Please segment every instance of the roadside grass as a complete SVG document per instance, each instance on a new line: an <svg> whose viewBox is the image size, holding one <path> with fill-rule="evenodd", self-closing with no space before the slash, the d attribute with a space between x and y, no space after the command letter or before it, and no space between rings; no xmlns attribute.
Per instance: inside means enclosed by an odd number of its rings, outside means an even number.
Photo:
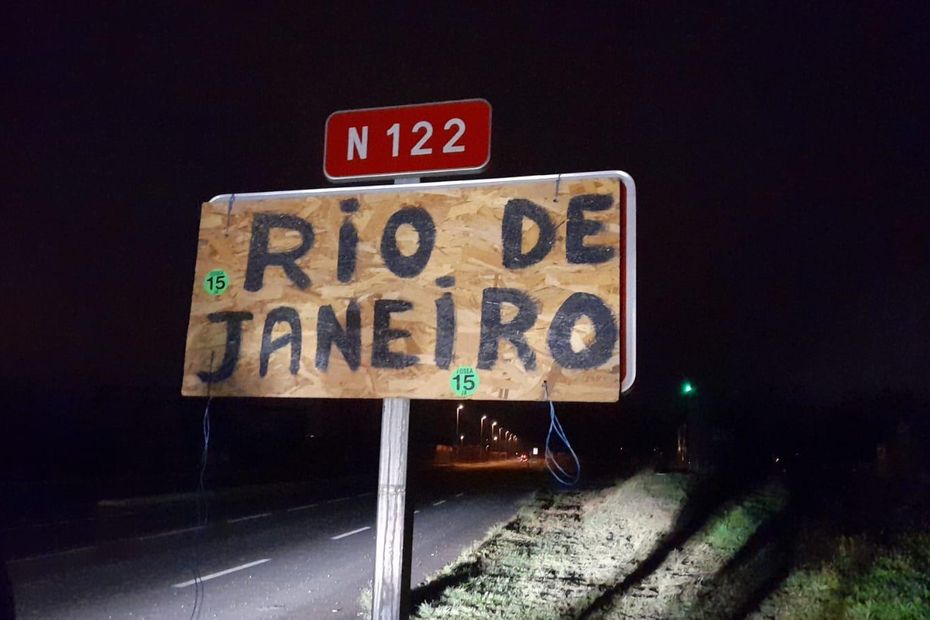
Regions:
<svg viewBox="0 0 930 620"><path fill-rule="evenodd" d="M371 612L373 591L371 579L368 583L360 592L357 602L359 607L359 611L356 615L367 620L370 620L371 616Z"/></svg>
<svg viewBox="0 0 930 620"><path fill-rule="evenodd" d="M850 617L858 619L874 618L879 619L889 618L911 619L930 618L930 536L925 534L907 537L898 545L890 549L876 549L874 563L853 582L852 590L848 597Z"/></svg>
<svg viewBox="0 0 930 620"><path fill-rule="evenodd" d="M688 479L680 475L659 476L651 473L642 473L604 489L556 492L542 491L509 523L501 527L414 593L415 618L434 620L449 618L505 618L512 619L573 618L588 608L591 602L634 570L672 526L687 496Z"/></svg>
<svg viewBox="0 0 930 620"><path fill-rule="evenodd" d="M771 486L758 492L754 492L739 500L732 502L716 513L711 518L699 537L711 547L724 554L733 554L743 547L764 521L771 518L773 514L785 508L787 497L783 489Z"/></svg>
<svg viewBox="0 0 930 620"><path fill-rule="evenodd" d="M920 511L907 510L907 521L870 522L870 529L857 529L863 515L850 513L845 520L815 511L800 512L782 483L774 481L758 488L734 487L728 492L706 495L708 487L684 475L644 472L598 489L538 492L510 522L491 528L487 537L412 591L413 617L423 620L468 619L559 620L568 618L589 620L717 618L746 617L756 620L914 620L930 618L930 523ZM900 505L862 500L877 513L898 514Z"/></svg>
<svg viewBox="0 0 930 620"><path fill-rule="evenodd" d="M652 570L645 571L641 580L616 588L609 600L603 601L585 616L591 620L721 618L739 617L743 607L757 589L769 576L773 558L770 543L772 532L765 529L777 521L787 506L787 493L780 484L770 484L739 495L713 508L698 529L676 543Z"/></svg>
<svg viewBox="0 0 930 620"><path fill-rule="evenodd" d="M817 551L814 557L807 557L762 604L754 618L780 618L804 620L816 618L831 618L857 620L924 620L930 617L930 534L913 532L901 536L888 543L879 543L864 535L835 537L831 549ZM807 535L823 538L823 533Z"/></svg>

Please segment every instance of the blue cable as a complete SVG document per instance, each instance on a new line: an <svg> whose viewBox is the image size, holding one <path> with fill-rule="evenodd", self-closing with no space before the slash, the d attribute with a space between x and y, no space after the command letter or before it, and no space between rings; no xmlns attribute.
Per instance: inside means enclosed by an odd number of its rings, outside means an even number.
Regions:
<svg viewBox="0 0 930 620"><path fill-rule="evenodd" d="M549 396L547 382L543 381L545 399L549 402L550 414L550 424L546 439L545 450L545 462L552 476L561 484L568 486L574 486L580 480L581 468L579 460L568 439L556 415L554 403ZM569 452L575 464L575 473L570 475L557 461L551 447L553 431Z"/></svg>

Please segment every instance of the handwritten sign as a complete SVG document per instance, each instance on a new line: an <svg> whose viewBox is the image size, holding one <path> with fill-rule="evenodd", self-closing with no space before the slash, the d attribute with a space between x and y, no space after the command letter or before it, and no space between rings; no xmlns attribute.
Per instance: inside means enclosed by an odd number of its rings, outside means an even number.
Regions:
<svg viewBox="0 0 930 620"><path fill-rule="evenodd" d="M220 196L203 205L182 391L188 395L358 398L457 398L449 386L456 368L472 367L479 378L472 399L541 400L544 380L554 401L616 401L634 378L634 186L629 176L619 171L426 184ZM223 295L212 294L201 284L220 269L227 279Z"/></svg>

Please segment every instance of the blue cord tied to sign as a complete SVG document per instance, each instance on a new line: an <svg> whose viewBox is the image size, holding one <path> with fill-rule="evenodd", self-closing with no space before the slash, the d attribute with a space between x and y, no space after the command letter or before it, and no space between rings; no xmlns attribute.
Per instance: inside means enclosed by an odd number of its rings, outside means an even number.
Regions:
<svg viewBox="0 0 930 620"><path fill-rule="evenodd" d="M545 462L552 476L561 484L568 486L574 486L580 480L581 466L579 460L568 439L556 415L554 403L549 396L547 381L543 382L545 397L549 404L550 414L550 424L546 439L545 450ZM573 474L568 472L559 464L551 447L553 432L567 449L575 464L575 470Z"/></svg>

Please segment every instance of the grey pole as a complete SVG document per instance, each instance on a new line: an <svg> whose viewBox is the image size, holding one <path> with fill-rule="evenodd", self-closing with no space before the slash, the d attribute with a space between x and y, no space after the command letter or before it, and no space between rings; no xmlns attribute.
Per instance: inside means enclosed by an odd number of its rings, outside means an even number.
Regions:
<svg viewBox="0 0 930 620"><path fill-rule="evenodd" d="M380 448L379 475L377 505L375 566L372 587L372 620L401 620L410 612L406 608L410 583L410 547L412 536L412 519L407 519L406 510L406 493L410 400L403 398L385 398L383 402ZM419 177L395 178L395 184L419 183Z"/></svg>
<svg viewBox="0 0 930 620"><path fill-rule="evenodd" d="M410 400L402 398L386 398L383 402L379 472L378 500L376 530L377 535L372 598L372 618L378 620L401 620L402 603L410 582L409 567L404 566L405 519L409 416Z"/></svg>

